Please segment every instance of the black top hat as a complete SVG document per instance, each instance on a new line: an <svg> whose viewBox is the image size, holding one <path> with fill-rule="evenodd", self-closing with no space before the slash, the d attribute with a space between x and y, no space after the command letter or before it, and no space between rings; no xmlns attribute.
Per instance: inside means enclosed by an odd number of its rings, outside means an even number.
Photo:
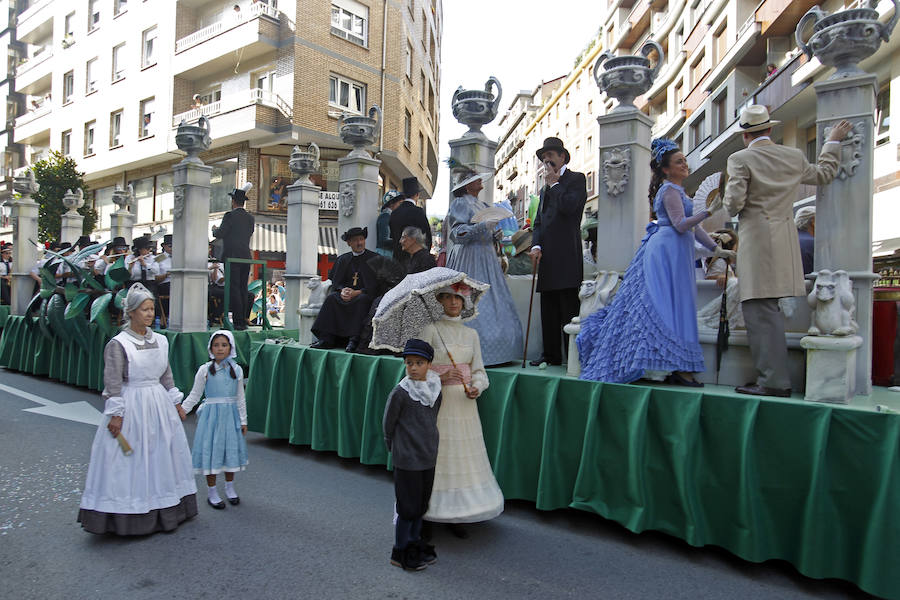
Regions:
<svg viewBox="0 0 900 600"><path fill-rule="evenodd" d="M416 177L410 177L402 179L402 185L403 195L407 198L411 198L417 194L421 193L423 191Z"/></svg>
<svg viewBox="0 0 900 600"><path fill-rule="evenodd" d="M367 227L362 228L356 227L352 227L341 236L342 241L348 241L352 237L361 235L366 239L368 234Z"/></svg>
<svg viewBox="0 0 900 600"><path fill-rule="evenodd" d="M127 247L128 245L124 237L120 236L114 237L108 247L114 248L119 247Z"/></svg>
<svg viewBox="0 0 900 600"><path fill-rule="evenodd" d="M247 193L252 187L252 183L248 182L241 188L236 188L227 194L231 196L232 200L239 205L243 205L247 200Z"/></svg>
<svg viewBox="0 0 900 600"><path fill-rule="evenodd" d="M72 248L72 244L69 242L63 242L58 244L59 251L60 250L67 250L71 248Z"/></svg>
<svg viewBox="0 0 900 600"><path fill-rule="evenodd" d="M139 250L147 248L150 248L151 244L149 237L141 236L133 240L133 244L132 246L134 250Z"/></svg>
<svg viewBox="0 0 900 600"><path fill-rule="evenodd" d="M428 361L432 363L434 355L434 350L432 346L421 339L411 338L406 343L403 352L400 354L405 357L410 355L419 356L424 358Z"/></svg>
<svg viewBox="0 0 900 600"><path fill-rule="evenodd" d="M162 244L165 245L171 245L173 237L172 234L165 234L163 238L163 240Z"/></svg>
<svg viewBox="0 0 900 600"><path fill-rule="evenodd" d="M565 149L563 142L559 138L553 137L549 137L545 139L542 147L535 152L539 160L543 161L543 154L546 152L551 150L559 152L565 155L565 163L570 162L570 155L569 151Z"/></svg>
<svg viewBox="0 0 900 600"><path fill-rule="evenodd" d="M60 242L55 241L51 241L49 244L49 250L54 251L58 251L61 247L61 246Z"/></svg>
<svg viewBox="0 0 900 600"><path fill-rule="evenodd" d="M78 238L75 245L81 249L85 248L93 243L89 236L83 235Z"/></svg>

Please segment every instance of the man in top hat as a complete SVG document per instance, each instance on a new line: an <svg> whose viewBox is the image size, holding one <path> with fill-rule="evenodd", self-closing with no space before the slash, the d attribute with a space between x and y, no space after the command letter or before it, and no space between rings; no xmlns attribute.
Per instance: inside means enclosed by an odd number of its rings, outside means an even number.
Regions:
<svg viewBox="0 0 900 600"><path fill-rule="evenodd" d="M390 190L384 194L382 200L381 211L376 221L376 253L388 257L393 257L395 241L391 236L390 223L390 219L393 212L404 200L403 194L396 190Z"/></svg>
<svg viewBox="0 0 900 600"><path fill-rule="evenodd" d="M220 227L213 230L214 237L224 240L222 257L223 263L229 258L251 259L252 255L250 249L250 241L255 225L254 217L243 208L247 199L246 192L253 186L249 182L240 189L235 189L229 194L232 199L232 210L225 214ZM250 264L230 263L230 287L227 291L235 330L246 330L250 307L247 290L250 268Z"/></svg>
<svg viewBox="0 0 900 600"><path fill-rule="evenodd" d="M737 258L737 269L740 276L740 297L750 348L758 375L756 381L736 388L738 393L785 397L791 395L783 317L778 306L778 298L806 295L797 231L791 214L800 184L827 185L836 175L840 162L841 142L852 127L848 122L842 121L836 125L823 145L816 165L809 165L802 150L773 143L770 137L772 128L780 122L771 120L767 108L761 105L750 105L742 111L738 124L746 148L731 155L727 162L727 182L722 203L731 216L739 215L741 242Z"/></svg>
<svg viewBox="0 0 900 600"><path fill-rule="evenodd" d="M555 365L562 365L563 347L563 327L578 315L580 306L578 292L583 276L583 257L580 224L587 196L585 175L568 169L570 154L560 139L549 136L535 153L545 168L545 185L541 191L539 207L534 217L531 256L533 261L538 261L537 291L541 293L541 311L543 350L541 358L530 363L535 366L543 362Z"/></svg>
<svg viewBox="0 0 900 600"><path fill-rule="evenodd" d="M403 251L398 242L404 229L409 226L414 226L420 229L425 236L425 249L431 253L432 241L431 228L424 210L416 204L422 190L416 177L411 177L402 180L404 201L392 211L390 218L390 226L391 238L394 242L393 255L394 259L403 264L409 259L409 255Z"/></svg>
<svg viewBox="0 0 900 600"><path fill-rule="evenodd" d="M332 286L312 327L312 332L318 340L310 346L316 348L332 348L346 342L346 352L355 352L359 342L359 338L372 302L376 293L377 283L375 273L368 264L369 260L379 255L365 248L365 242L368 233L367 228L354 227L343 233L342 238L350 247L350 251L339 256L329 273Z"/></svg>
<svg viewBox="0 0 900 600"><path fill-rule="evenodd" d="M12 251L13 247L12 243L3 243L0 247L0 304L7 305L11 305L11 285L12 263Z"/></svg>
<svg viewBox="0 0 900 600"><path fill-rule="evenodd" d="M165 234L162 243L162 252L155 257L157 269L156 279L157 289L157 301L161 309L160 313L161 321L167 320L169 314L170 278L170 271L172 267L172 259L171 255L172 247L172 234Z"/></svg>

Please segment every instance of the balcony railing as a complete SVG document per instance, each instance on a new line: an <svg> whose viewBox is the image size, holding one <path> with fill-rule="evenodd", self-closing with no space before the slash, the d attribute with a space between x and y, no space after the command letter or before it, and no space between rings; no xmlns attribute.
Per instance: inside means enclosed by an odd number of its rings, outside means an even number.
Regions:
<svg viewBox="0 0 900 600"><path fill-rule="evenodd" d="M25 62L19 65L16 70L16 76L19 77L26 73L38 65L41 64L53 56L53 51L49 47L39 52L38 54L34 55Z"/></svg>
<svg viewBox="0 0 900 600"><path fill-rule="evenodd" d="M179 53L250 21L264 15L278 20L278 10L268 5L261 3L254 3L249 8L247 17L242 13L230 13L221 20L176 41L175 52Z"/></svg>
<svg viewBox="0 0 900 600"><path fill-rule="evenodd" d="M281 112L288 119L292 119L292 108L287 102L275 93L267 90L253 88L244 92L228 96L220 100L173 116L172 126L177 127L182 120L188 123L195 122L203 115L210 117L258 104L275 108Z"/></svg>
<svg viewBox="0 0 900 600"><path fill-rule="evenodd" d="M15 123L15 127L20 127L32 122L50 113L51 111L51 107L49 102L44 102L41 106L22 115L16 118Z"/></svg>
<svg viewBox="0 0 900 600"><path fill-rule="evenodd" d="M19 14L17 21L17 27L22 28L28 20L44 7L50 4L52 0L37 0L33 2L30 2L28 7Z"/></svg>

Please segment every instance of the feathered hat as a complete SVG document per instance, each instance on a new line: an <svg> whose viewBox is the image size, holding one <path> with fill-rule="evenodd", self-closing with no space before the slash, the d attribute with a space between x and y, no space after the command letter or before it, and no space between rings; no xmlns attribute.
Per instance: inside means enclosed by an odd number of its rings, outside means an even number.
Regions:
<svg viewBox="0 0 900 600"><path fill-rule="evenodd" d="M236 188L231 192L227 193L235 201L239 204L244 204L248 198L246 194L252 187L252 182L247 182L240 188Z"/></svg>
<svg viewBox="0 0 900 600"><path fill-rule="evenodd" d="M476 172L474 168L459 162L456 158L451 157L445 161L451 171L451 192L454 192L477 180L485 181L491 178L494 174L485 172L481 173Z"/></svg>

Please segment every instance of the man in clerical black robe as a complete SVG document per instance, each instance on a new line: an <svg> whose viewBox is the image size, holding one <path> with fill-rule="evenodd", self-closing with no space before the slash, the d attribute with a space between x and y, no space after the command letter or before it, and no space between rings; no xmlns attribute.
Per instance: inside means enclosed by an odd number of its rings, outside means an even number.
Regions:
<svg viewBox="0 0 900 600"><path fill-rule="evenodd" d="M355 352L359 343L359 336L363 327L376 292L377 282L374 272L367 262L378 254L364 248L367 235L367 228L353 227L342 235L342 239L347 243L351 251L339 256L328 275L332 282L331 291L324 302L312 328L312 333L318 338L311 348L332 348L346 342L346 352Z"/></svg>

